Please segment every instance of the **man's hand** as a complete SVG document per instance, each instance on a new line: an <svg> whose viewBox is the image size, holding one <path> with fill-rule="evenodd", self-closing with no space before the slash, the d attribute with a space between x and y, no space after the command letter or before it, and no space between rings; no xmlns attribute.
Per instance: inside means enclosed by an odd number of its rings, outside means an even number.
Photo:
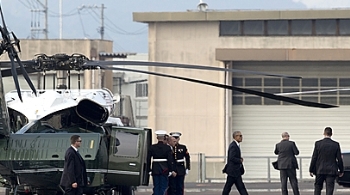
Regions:
<svg viewBox="0 0 350 195"><path fill-rule="evenodd" d="M339 173L339 177L342 177L344 174L345 173Z"/></svg>
<svg viewBox="0 0 350 195"><path fill-rule="evenodd" d="M172 172L172 176L175 177L176 177L177 173L173 171Z"/></svg>
<svg viewBox="0 0 350 195"><path fill-rule="evenodd" d="M243 163L243 158L239 159L241 160L241 163Z"/></svg>
<svg viewBox="0 0 350 195"><path fill-rule="evenodd" d="M76 182L72 184L72 188L77 188L78 186Z"/></svg>
<svg viewBox="0 0 350 195"><path fill-rule="evenodd" d="M310 171L310 176L313 177L313 173L311 172Z"/></svg>
<svg viewBox="0 0 350 195"><path fill-rule="evenodd" d="M186 175L188 175L189 171L190 170L186 169Z"/></svg>

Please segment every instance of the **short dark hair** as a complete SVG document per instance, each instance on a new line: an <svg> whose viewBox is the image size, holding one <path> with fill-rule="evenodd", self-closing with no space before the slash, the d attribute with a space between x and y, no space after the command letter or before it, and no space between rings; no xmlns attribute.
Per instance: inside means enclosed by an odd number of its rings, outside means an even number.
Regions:
<svg viewBox="0 0 350 195"><path fill-rule="evenodd" d="M70 139L71 143L71 144L75 144L75 142L79 140L80 136L78 135L72 135Z"/></svg>
<svg viewBox="0 0 350 195"><path fill-rule="evenodd" d="M330 127L326 127L324 130L324 134L328 136L332 136L332 128Z"/></svg>

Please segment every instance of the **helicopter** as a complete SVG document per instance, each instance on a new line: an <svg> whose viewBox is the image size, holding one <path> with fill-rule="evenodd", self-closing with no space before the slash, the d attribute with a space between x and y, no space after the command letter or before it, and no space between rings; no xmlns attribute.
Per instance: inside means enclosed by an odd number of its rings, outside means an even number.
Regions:
<svg viewBox="0 0 350 195"><path fill-rule="evenodd" d="M148 185L150 160L146 157L147 150L151 143L151 129L146 129L123 127L118 119L112 116L116 99L111 92L105 89L90 90L70 89L69 84L58 89L45 90L36 90L28 75L30 73L50 71L79 71L95 69L121 70L171 78L229 90L233 90L310 107L328 108L335 107L332 105L310 102L272 94L216 83L189 78L153 72L124 68L115 67L114 65L128 65L151 66L235 72L240 73L282 77L298 79L297 77L223 68L219 68L195 65L155 62L113 61L94 61L81 54L58 54L50 56L39 54L33 60L21 61L18 55L20 48L19 41L14 33L10 34L7 30L0 6L3 25L0 29L3 39L0 45L1 54L7 52L11 62L0 62L2 77L13 76L16 90L4 95L2 80L0 86L1 108L0 143L1 147L0 158L0 173L8 182L10 187L14 194L20 193L20 187L24 186L37 194L62 194L62 190L58 184L63 168L64 152L69 145L69 137L73 134L79 134L84 141L80 152L86 162L90 185L84 189L84 194L114 194L118 193L124 195L132 194L133 190L131 186ZM20 90L18 80L19 73L23 75L31 90Z"/></svg>

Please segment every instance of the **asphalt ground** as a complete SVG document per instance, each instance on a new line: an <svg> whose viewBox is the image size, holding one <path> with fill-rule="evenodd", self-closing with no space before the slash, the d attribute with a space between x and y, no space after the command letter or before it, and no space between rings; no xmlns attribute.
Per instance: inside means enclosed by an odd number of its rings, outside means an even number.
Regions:
<svg viewBox="0 0 350 195"><path fill-rule="evenodd" d="M185 194L188 195L221 195L224 183L185 183ZM276 182L272 183L257 183L245 183L247 190L250 195L281 195L280 183ZM314 195L313 186L313 182L308 181L306 182L299 182L299 188L300 194L305 195ZM148 186L141 186L137 188L136 195L152 195L152 189L153 185ZM350 195L350 188L345 188L336 184L335 187L334 195ZM230 194L234 195L239 194L234 185ZM288 184L289 194L293 194L290 184ZM325 194L325 184L324 187L322 194Z"/></svg>

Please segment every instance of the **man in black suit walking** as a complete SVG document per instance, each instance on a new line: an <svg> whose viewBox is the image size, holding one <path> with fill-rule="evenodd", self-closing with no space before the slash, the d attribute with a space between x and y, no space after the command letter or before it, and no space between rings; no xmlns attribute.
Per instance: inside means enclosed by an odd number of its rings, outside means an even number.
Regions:
<svg viewBox="0 0 350 195"><path fill-rule="evenodd" d="M344 173L343 161L341 155L341 151L339 143L331 139L332 131L331 127L326 127L324 131L324 139L315 142L315 145L310 165L309 170L311 178L315 173L316 177L314 187L314 195L320 195L322 190L324 181L326 182L326 195L333 195L335 180L337 176L342 177Z"/></svg>
<svg viewBox="0 0 350 195"><path fill-rule="evenodd" d="M248 194L242 179L242 175L244 174L243 162L243 158L241 157L241 153L239 143L242 142L242 135L240 131L236 131L234 132L233 133L233 139L234 139L229 146L228 153L228 161L223 170L224 171L222 172L227 174L227 179L223 190L222 195L229 195L230 192L233 185L234 184L235 184L238 191L239 191L240 195L248 195Z"/></svg>
<svg viewBox="0 0 350 195"><path fill-rule="evenodd" d="M71 147L68 148L65 154L64 168L60 183L60 185L64 187L65 191L65 195L82 195L83 193L83 187L88 184L87 183L87 179L86 168L85 163L83 159L80 155L78 151L78 149L81 145L82 140L79 135L73 135L70 139L71 143Z"/></svg>
<svg viewBox="0 0 350 195"><path fill-rule="evenodd" d="M288 195L287 184L288 177L292 187L294 195L299 195L298 181L296 175L296 169L298 169L298 164L295 155L299 155L299 151L294 141L289 141L290 136L289 136L288 132L283 132L282 135L282 141L276 144L274 153L279 156L278 157L278 169L280 170L280 174L281 186L282 195Z"/></svg>

